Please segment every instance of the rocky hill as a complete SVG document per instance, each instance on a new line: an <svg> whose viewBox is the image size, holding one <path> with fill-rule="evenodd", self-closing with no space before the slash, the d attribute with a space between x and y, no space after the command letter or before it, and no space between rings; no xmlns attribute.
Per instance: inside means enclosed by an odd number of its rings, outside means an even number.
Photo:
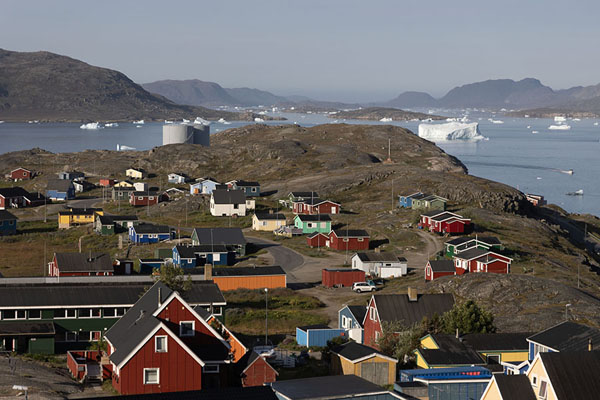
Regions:
<svg viewBox="0 0 600 400"><path fill-rule="evenodd" d="M416 112L406 111L395 108L373 107L364 108L348 111L342 111L329 115L330 118L341 119L373 120L378 121L384 118L390 118L395 121L405 121L418 119L419 120L429 119L438 120L443 120L447 117Z"/></svg>
<svg viewBox="0 0 600 400"><path fill-rule="evenodd" d="M142 119L193 119L198 116L207 119L225 118L229 120L241 119L252 120L252 116L213 110L200 107L183 106L148 92L118 71L92 66L81 61L48 52L15 52L0 49L0 120L11 121L21 121L33 119L44 121L112 121Z"/></svg>

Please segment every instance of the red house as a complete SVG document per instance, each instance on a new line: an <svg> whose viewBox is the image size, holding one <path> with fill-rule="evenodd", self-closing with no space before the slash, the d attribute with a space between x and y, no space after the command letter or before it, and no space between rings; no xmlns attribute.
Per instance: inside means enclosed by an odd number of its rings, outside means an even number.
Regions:
<svg viewBox="0 0 600 400"><path fill-rule="evenodd" d="M115 185L116 181L115 179L103 178L102 177L99 181L99 186L106 187L111 187Z"/></svg>
<svg viewBox="0 0 600 400"><path fill-rule="evenodd" d="M341 286L350 287L356 282L365 282L365 272L361 270L357 269L350 269L322 269L322 282L323 286L330 288L336 286Z"/></svg>
<svg viewBox="0 0 600 400"><path fill-rule="evenodd" d="M236 364L241 380L242 387L261 386L267 385L276 381L276 377L278 376L278 372L262 357L254 351L248 351Z"/></svg>
<svg viewBox="0 0 600 400"><path fill-rule="evenodd" d="M326 242L326 246L332 249L341 251L350 250L369 250L369 234L364 230L351 230L341 229L339 230L332 230L329 234L329 238Z"/></svg>
<svg viewBox="0 0 600 400"><path fill-rule="evenodd" d="M422 216L419 224L420 227L438 233L444 234L465 233L470 227L471 220L460 215L445 211L434 211L420 215Z"/></svg>
<svg viewBox="0 0 600 400"><path fill-rule="evenodd" d="M319 198L310 198L294 202L293 203L293 212L296 214L305 214L309 215L326 214L339 214L341 211L341 205L337 203L333 202L329 200L323 200Z"/></svg>
<svg viewBox="0 0 600 400"><path fill-rule="evenodd" d="M113 369L112 381L113 387L121 394L143 394L185 391L224 387L228 385L228 377L231 373L230 344L176 292L170 289L160 281L147 291L130 310L106 332L105 336L108 346L108 356Z"/></svg>
<svg viewBox="0 0 600 400"><path fill-rule="evenodd" d="M20 168L15 169L10 172L10 179L15 181L24 180L28 180L33 178L33 174L32 171L20 167Z"/></svg>
<svg viewBox="0 0 600 400"><path fill-rule="evenodd" d="M445 276L456 275L456 270L454 265L454 261L450 260L429 260L425 268L425 280L429 281Z"/></svg>
<svg viewBox="0 0 600 400"><path fill-rule="evenodd" d="M329 241L329 236L328 234L318 233L314 233L314 234L307 236L307 242L308 246L312 248L317 247L325 247L327 242Z"/></svg>
<svg viewBox="0 0 600 400"><path fill-rule="evenodd" d="M158 204L160 202L168 200L168 195L165 193L160 194L157 192L147 192L134 191L130 195L129 203L134 206L145 206Z"/></svg>
<svg viewBox="0 0 600 400"><path fill-rule="evenodd" d="M441 315L451 309L454 304L454 299L452 294L423 294L419 295L415 289L408 287L408 294L397 294L373 295L369 301L363 321L364 333L363 344L377 348L377 343L382 333L382 323L387 322L399 322L408 329L410 327L417 323L421 323L424 317L431 318L434 314Z"/></svg>
<svg viewBox="0 0 600 400"><path fill-rule="evenodd" d="M114 267L109 255L105 253L95 253L91 254L81 253L55 253L52 261L48 264L49 270L49 276L57 277L64 276L110 276L114 275Z"/></svg>
<svg viewBox="0 0 600 400"><path fill-rule="evenodd" d="M26 207L28 203L26 198L30 195L26 190L20 187L12 187L8 188L0 188L0 210L15 208Z"/></svg>
<svg viewBox="0 0 600 400"><path fill-rule="evenodd" d="M475 273L479 272L502 273L509 274L512 259L489 250L473 248L462 252L454 256L454 262L456 273L461 275L467 272Z"/></svg>

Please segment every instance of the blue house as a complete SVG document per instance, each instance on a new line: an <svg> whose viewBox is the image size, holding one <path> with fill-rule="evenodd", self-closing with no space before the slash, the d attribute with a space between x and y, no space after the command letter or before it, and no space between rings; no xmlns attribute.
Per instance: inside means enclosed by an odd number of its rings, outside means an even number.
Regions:
<svg viewBox="0 0 600 400"><path fill-rule="evenodd" d="M400 370L400 380L394 384L394 391L416 398L443 399L480 399L492 376L491 371L484 367L480 366L468 366L464 367L422 369Z"/></svg>
<svg viewBox="0 0 600 400"><path fill-rule="evenodd" d="M258 182L254 181L235 180L228 182L226 184L235 190L243 190L246 197L260 197L260 185Z"/></svg>
<svg viewBox="0 0 600 400"><path fill-rule="evenodd" d="M134 243L157 243L161 241L168 240L172 239L172 234L170 228L167 226L162 225L146 224L140 224L138 225L129 227L129 240Z"/></svg>
<svg viewBox="0 0 600 400"><path fill-rule="evenodd" d="M362 322L366 313L366 307L359 305L346 305L338 311L338 328L348 331L348 337L358 343L363 343L363 327Z"/></svg>
<svg viewBox="0 0 600 400"><path fill-rule="evenodd" d="M398 196L399 198L399 207L402 208L412 208L412 201L414 197L420 196L424 196L422 192L418 192L408 195L402 195Z"/></svg>
<svg viewBox="0 0 600 400"><path fill-rule="evenodd" d="M220 265L233 265L235 262L235 250L224 245L215 244L217 245L208 245L186 246L178 245L173 248L173 264L177 265L183 268L193 268L199 266L204 266L205 264Z"/></svg>
<svg viewBox="0 0 600 400"><path fill-rule="evenodd" d="M204 178L197 179L194 183L190 184L190 194L194 195L201 194L211 194L216 187L220 183L212 178L208 177Z"/></svg>
<svg viewBox="0 0 600 400"><path fill-rule="evenodd" d="M318 325L302 326L296 328L296 340L298 345L308 347L316 346L319 347L323 347L327 346L327 342L332 339L340 336L347 337L346 329L333 329L323 324Z"/></svg>
<svg viewBox="0 0 600 400"><path fill-rule="evenodd" d="M57 179L53 179L48 181L47 185L46 196L48 199L56 201L64 201L76 198L75 197L75 188L71 180Z"/></svg>
<svg viewBox="0 0 600 400"><path fill-rule="evenodd" d="M17 217L9 212L4 210L0 210L0 236L8 235L12 235L16 234Z"/></svg>

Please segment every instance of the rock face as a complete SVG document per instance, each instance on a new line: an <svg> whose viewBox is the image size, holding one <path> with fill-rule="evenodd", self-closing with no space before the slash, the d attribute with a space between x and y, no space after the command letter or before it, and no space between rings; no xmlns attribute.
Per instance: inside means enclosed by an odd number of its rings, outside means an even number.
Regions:
<svg viewBox="0 0 600 400"><path fill-rule="evenodd" d="M435 142L460 141L477 141L487 139L480 133L478 123L470 123L448 122L450 123L438 124L420 124L418 128L418 137Z"/></svg>

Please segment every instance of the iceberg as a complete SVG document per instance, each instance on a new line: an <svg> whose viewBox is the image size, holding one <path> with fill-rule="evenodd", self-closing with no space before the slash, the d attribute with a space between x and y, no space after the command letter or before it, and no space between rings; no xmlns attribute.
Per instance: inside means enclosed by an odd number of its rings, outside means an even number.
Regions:
<svg viewBox="0 0 600 400"><path fill-rule="evenodd" d="M554 119L555 122L564 122L566 121L566 117L564 116L555 116Z"/></svg>
<svg viewBox="0 0 600 400"><path fill-rule="evenodd" d="M136 150L136 148L124 145L117 144L117 151L135 150Z"/></svg>
<svg viewBox="0 0 600 400"><path fill-rule="evenodd" d="M560 124L556 125L551 125L547 128L550 130L570 130L571 128L571 126L566 124Z"/></svg>
<svg viewBox="0 0 600 400"><path fill-rule="evenodd" d="M106 128L117 127L120 125L117 123L108 123L104 124L105 129Z"/></svg>
<svg viewBox="0 0 600 400"><path fill-rule="evenodd" d="M539 131L535 130L534 130L530 133L535 134L539 133Z"/></svg>
<svg viewBox="0 0 600 400"><path fill-rule="evenodd" d="M254 121L257 122L264 122L264 119L256 117L255 119L254 117Z"/></svg>
<svg viewBox="0 0 600 400"><path fill-rule="evenodd" d="M183 118L185 119L182 119L182 123L186 124L184 123L190 123L191 121L187 119Z"/></svg>
<svg viewBox="0 0 600 400"><path fill-rule="evenodd" d="M134 121L131 123L138 125L144 124L146 122L143 119L142 120Z"/></svg>
<svg viewBox="0 0 600 400"><path fill-rule="evenodd" d="M101 129L102 127L102 125L100 123L96 122L91 122L93 123L82 124L79 129L96 130Z"/></svg>
<svg viewBox="0 0 600 400"><path fill-rule="evenodd" d="M211 123L211 122L200 117L196 117L195 121L194 119L194 124L199 125L209 126Z"/></svg>
<svg viewBox="0 0 600 400"><path fill-rule="evenodd" d="M386 117L382 118L378 121L383 122L391 122L392 120L392 118Z"/></svg>
<svg viewBox="0 0 600 400"><path fill-rule="evenodd" d="M164 123L167 124L174 124L174 121L164 120Z"/></svg>
<svg viewBox="0 0 600 400"><path fill-rule="evenodd" d="M418 136L425 139L435 142L442 142L458 140L467 141L473 141L486 140L487 138L480 134L478 123L467 123L469 124L454 122L438 124L420 124L418 128Z"/></svg>
<svg viewBox="0 0 600 400"><path fill-rule="evenodd" d="M221 118L216 122L227 125L231 124L232 123L227 121L223 118Z"/></svg>
<svg viewBox="0 0 600 400"><path fill-rule="evenodd" d="M596 122L592 125L597 126L600 124L597 122Z"/></svg>

